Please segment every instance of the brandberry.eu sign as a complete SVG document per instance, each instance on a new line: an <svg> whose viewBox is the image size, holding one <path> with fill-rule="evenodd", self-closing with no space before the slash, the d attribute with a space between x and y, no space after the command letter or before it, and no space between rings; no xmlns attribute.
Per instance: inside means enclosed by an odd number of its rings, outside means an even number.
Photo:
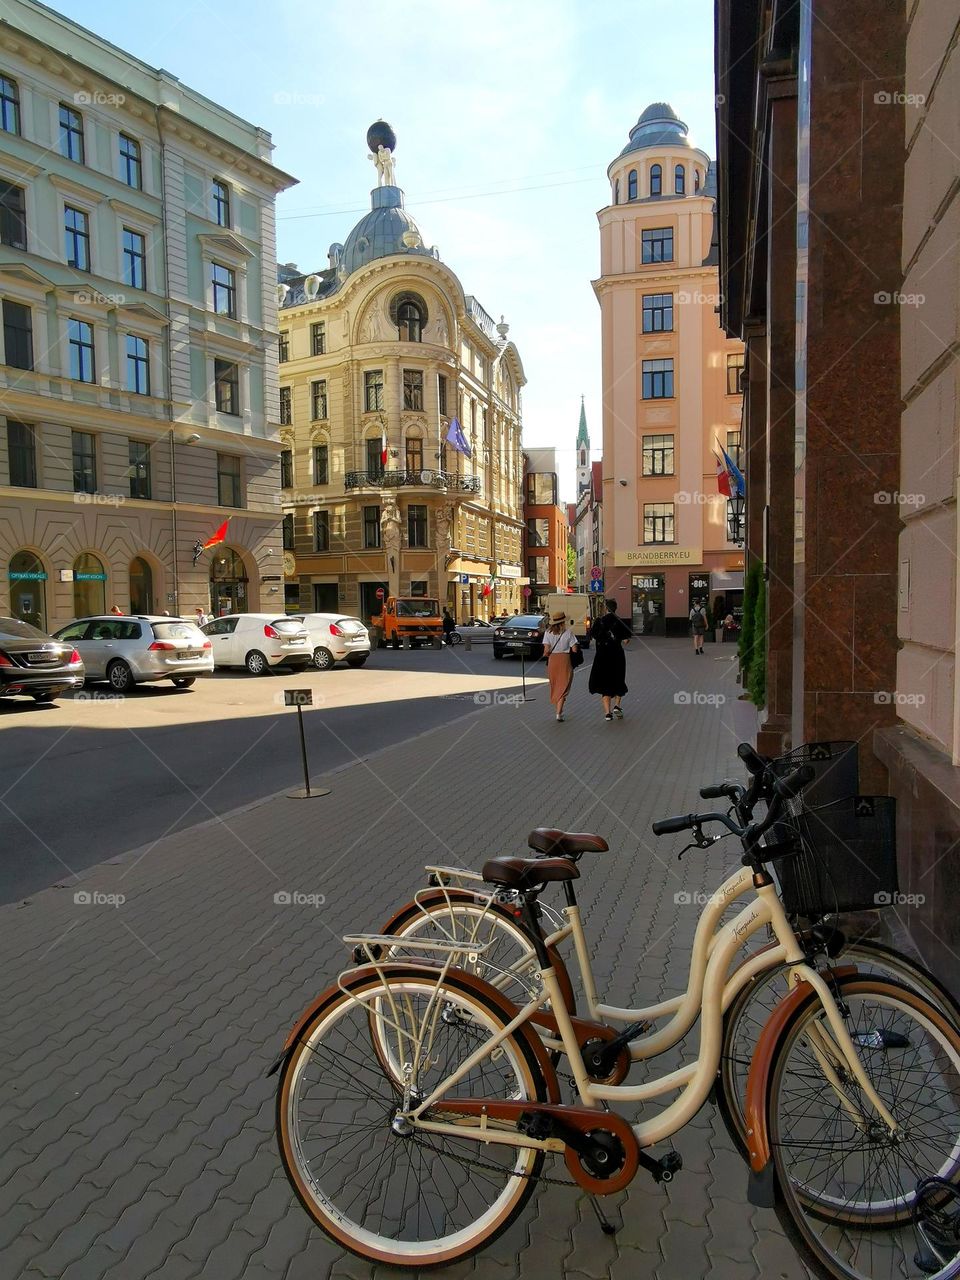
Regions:
<svg viewBox="0 0 960 1280"><path fill-rule="evenodd" d="M618 565L651 567L656 566L697 565L702 564L702 547L667 545L646 545L627 550L616 550L614 563Z"/></svg>

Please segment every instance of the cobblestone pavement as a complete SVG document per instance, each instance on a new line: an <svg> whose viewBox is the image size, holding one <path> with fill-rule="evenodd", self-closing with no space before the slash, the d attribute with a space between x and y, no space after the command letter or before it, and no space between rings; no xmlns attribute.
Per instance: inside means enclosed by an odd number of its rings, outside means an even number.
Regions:
<svg viewBox="0 0 960 1280"><path fill-rule="evenodd" d="M543 685L532 703L465 708L464 718L328 776L331 796L311 801L274 798L91 869L81 885L92 901L75 902L75 884L0 910L5 995L2 1017L2 1275L51 1280L188 1280L294 1280L399 1275L341 1253L306 1219L281 1172L273 1135L273 1081L263 1077L296 1013L344 966L343 931L375 927L422 882L424 861L478 864L493 853L522 851L528 829L541 823L603 832L613 851L584 867L580 887L598 975L611 1001L644 1005L680 991L697 909L675 899L716 885L733 861L732 850L676 860L677 840L653 843L650 819L695 807L698 785L735 770L733 668L720 648L696 659L684 641L630 650L625 721L605 723L580 671L565 724L555 724ZM600 1233L586 1198L572 1190L542 1187L519 1221L486 1252L443 1273L450 1276L616 1278L801 1280L805 1273L772 1217L745 1204L746 1171L709 1106L675 1140L686 1167L667 1191L642 1175L606 1208L624 1224L613 1239ZM324 908L274 904L281 889L326 895ZM673 1068L679 1058L668 1054L655 1068Z"/></svg>

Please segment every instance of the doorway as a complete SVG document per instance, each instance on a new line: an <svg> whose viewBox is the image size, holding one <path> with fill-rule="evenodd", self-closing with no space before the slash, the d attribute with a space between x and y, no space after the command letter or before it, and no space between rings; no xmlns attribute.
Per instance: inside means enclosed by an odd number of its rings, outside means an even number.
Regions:
<svg viewBox="0 0 960 1280"><path fill-rule="evenodd" d="M334 582L330 583L326 582L320 583L313 583L314 611L320 613L334 613L339 612L339 590L338 583Z"/></svg>
<svg viewBox="0 0 960 1280"><path fill-rule="evenodd" d="M665 635L665 579L663 575L651 574L634 574L632 580L631 602L633 631L637 635Z"/></svg>
<svg viewBox="0 0 960 1280"><path fill-rule="evenodd" d="M46 631L45 585L47 575L39 558L31 551L19 551L10 559L8 572L11 613L13 617L36 627L42 631Z"/></svg>
<svg viewBox="0 0 960 1280"><path fill-rule="evenodd" d="M211 610L214 617L245 612L248 608L248 579L246 569L242 559L234 550L228 547L219 547L214 552L210 568L210 592Z"/></svg>
<svg viewBox="0 0 960 1280"><path fill-rule="evenodd" d="M136 557L131 562L129 568L130 600L130 613L135 614L152 614L154 609L153 600L153 588L152 571L148 562L141 557Z"/></svg>
<svg viewBox="0 0 960 1280"><path fill-rule="evenodd" d="M359 587L360 613L361 620L368 625L371 618L381 612L382 602L377 596L378 589L382 590L385 598L389 593L389 584L385 582L360 582Z"/></svg>

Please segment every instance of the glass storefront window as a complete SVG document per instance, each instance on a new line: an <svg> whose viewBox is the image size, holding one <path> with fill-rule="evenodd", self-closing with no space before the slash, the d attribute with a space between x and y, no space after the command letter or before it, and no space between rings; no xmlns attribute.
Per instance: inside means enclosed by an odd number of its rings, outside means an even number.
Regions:
<svg viewBox="0 0 960 1280"><path fill-rule="evenodd" d="M74 580L74 611L76 618L106 613L106 584L107 574L101 561L91 553L85 553L76 558L73 566Z"/></svg>
<svg viewBox="0 0 960 1280"><path fill-rule="evenodd" d="M134 614L149 614L153 612L153 594L152 571L150 566L142 557L136 557L131 561L129 570L130 592L130 611Z"/></svg>
<svg viewBox="0 0 960 1280"><path fill-rule="evenodd" d="M34 553L29 551L19 551L10 559L8 572L11 616L46 632L45 584L47 576L42 563Z"/></svg>

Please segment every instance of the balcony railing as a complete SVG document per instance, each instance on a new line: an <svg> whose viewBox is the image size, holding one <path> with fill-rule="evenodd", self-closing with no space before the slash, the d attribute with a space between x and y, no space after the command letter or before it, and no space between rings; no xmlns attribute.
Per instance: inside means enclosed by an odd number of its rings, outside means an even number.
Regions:
<svg viewBox="0 0 960 1280"><path fill-rule="evenodd" d="M376 488L425 487L439 490L472 493L479 493L481 486L479 478L463 476L440 470L423 469L419 470L390 470L381 472L359 471L350 471L345 474L344 486L346 490L369 487Z"/></svg>

